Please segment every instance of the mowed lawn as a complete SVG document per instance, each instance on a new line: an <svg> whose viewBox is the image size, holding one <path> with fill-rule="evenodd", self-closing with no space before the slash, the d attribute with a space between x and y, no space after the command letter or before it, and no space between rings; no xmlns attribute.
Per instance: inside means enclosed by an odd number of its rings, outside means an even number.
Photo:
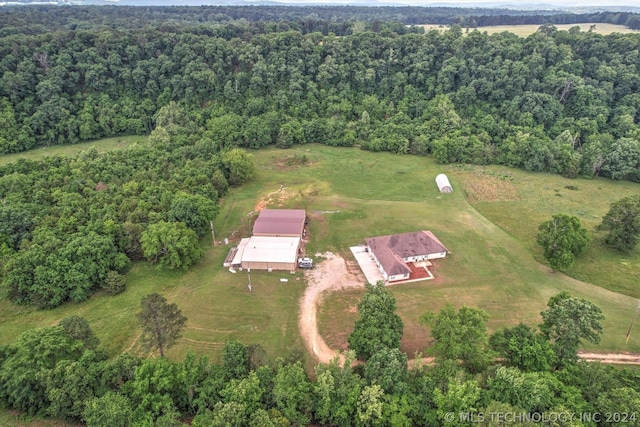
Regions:
<svg viewBox="0 0 640 427"><path fill-rule="evenodd" d="M587 299L602 307L607 317L602 345L593 348L603 351L640 351L640 337L633 333L628 345L624 344L626 331L635 312L636 299L554 273L534 259L537 249L527 238L535 233L538 218L525 215L528 209L522 208L523 216L517 223L529 234L518 234L497 226L478 211L478 202L469 203L463 189L474 178L476 171L468 167L436 165L430 158L366 152L355 148L335 148L318 145L307 145L288 150L269 149L253 152L257 166L257 179L226 196L215 224L216 241L230 239L232 243L247 235L258 207L305 208L311 219L307 255L332 250L350 260L349 246L361 243L365 237L423 229L432 230L451 251L451 256L436 263L437 280L390 287L398 302L398 311L405 323L404 349L410 353L423 350L428 344L428 333L417 321L422 312L439 310L446 303L479 307L489 312L491 330L524 321L535 326L549 297L562 290ZM108 351L114 354L125 350L146 356L139 344L140 331L135 317L142 297L151 292L159 292L178 305L189 319L182 340L167 353L171 358L180 359L189 351L219 360L221 348L229 338L260 344L273 356L283 356L303 347L298 331L298 304L304 290L304 281L299 274L251 271L252 292L248 293L248 272L231 273L221 266L230 246L212 245L210 237L201 242L207 253L200 263L185 273L161 271L145 262L137 263L127 276L127 291L115 297L98 294L83 304L68 304L49 312L12 306L8 301L0 301L0 344L8 343L29 328L53 325L66 316L77 313L89 321ZM332 346L342 347L357 315L354 309L363 291L354 290L327 295L320 311L321 332ZM433 178L440 172L448 173L454 187L454 194L439 194ZM600 185L613 191L632 191L633 184L597 180ZM594 215L603 215L609 205L601 202ZM544 175L546 180L563 180L559 177ZM588 181L573 180L579 188ZM505 173L497 167L498 175Z"/></svg>
<svg viewBox="0 0 640 427"><path fill-rule="evenodd" d="M573 27L578 26L582 32L589 31L592 25L595 25L593 32L598 34L607 35L614 33L637 33L639 32L623 25L612 24L608 23L576 23L574 24L553 24L560 31L566 31ZM474 28L481 32L486 32L490 35L507 31L515 34L521 37L526 37L537 32L541 25L533 24L531 25L507 25L485 26ZM421 26L427 31L434 30L445 31L450 27L445 26L429 24Z"/></svg>

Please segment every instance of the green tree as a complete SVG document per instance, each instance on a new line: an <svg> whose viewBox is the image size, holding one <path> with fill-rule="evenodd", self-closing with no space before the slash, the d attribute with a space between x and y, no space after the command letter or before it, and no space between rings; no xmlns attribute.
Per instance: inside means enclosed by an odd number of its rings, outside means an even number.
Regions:
<svg viewBox="0 0 640 427"><path fill-rule="evenodd" d="M241 379L232 379L221 392L222 400L225 403L234 403L242 405L245 413L243 417L247 418L252 413L260 409L265 409L262 400L264 390L256 373L252 371L249 375Z"/></svg>
<svg viewBox="0 0 640 427"><path fill-rule="evenodd" d="M242 149L235 148L230 150L222 152L220 157L225 170L227 179L230 185L239 185L249 181L252 179L255 173L255 167L253 161L253 156Z"/></svg>
<svg viewBox="0 0 640 427"><path fill-rule="evenodd" d="M181 336L181 334L187 320L175 303L168 304L165 298L161 294L153 293L144 297L141 302L141 311L137 316L139 322L142 329L142 342L146 349L158 348L161 357L164 357L164 349L171 348Z"/></svg>
<svg viewBox="0 0 640 427"><path fill-rule="evenodd" d="M31 414L44 414L50 404L46 391L47 387L46 380L47 374L53 370L58 362L64 360L77 360L81 355L84 349L82 341L72 339L61 326L28 330L19 337L14 346L10 348L9 354L0 366L0 401L7 407Z"/></svg>
<svg viewBox="0 0 640 427"><path fill-rule="evenodd" d="M344 365L340 366L339 357L334 358L328 365L316 365L316 380L313 385L315 400L315 419L324 424L346 426L352 425L353 421L356 417L357 404L363 384L362 378L353 371L352 365L355 358L355 352L351 351L346 354Z"/></svg>
<svg viewBox="0 0 640 427"><path fill-rule="evenodd" d="M88 322L84 318L77 315L71 315L73 316L66 317L61 320L59 324L67 333L72 338L82 341L87 349L93 350L97 348L100 342Z"/></svg>
<svg viewBox="0 0 640 427"><path fill-rule="evenodd" d="M249 354L249 349L247 345L239 341L233 340L227 342L223 348L222 355L223 366L228 372L230 377L238 379L248 375L250 365Z"/></svg>
<svg viewBox="0 0 640 427"><path fill-rule="evenodd" d="M420 323L429 327L434 341L434 350L438 359L445 360L462 360L465 366L472 371L481 371L486 365L490 357L488 346L488 335L486 324L488 317L487 313L481 310L464 306L457 311L448 303L437 315L430 312L423 314L420 318Z"/></svg>
<svg viewBox="0 0 640 427"><path fill-rule="evenodd" d="M488 380L488 388L487 392L488 396L491 400L507 403L513 406L524 409L526 412L535 411L543 411L549 409L553 398L553 394L544 380L536 373L524 373L516 368L499 366L493 377Z"/></svg>
<svg viewBox="0 0 640 427"><path fill-rule="evenodd" d="M610 408L616 408L615 413L625 418L615 419L604 419L602 425L615 425L626 424L634 426L640 425L640 420L637 419L640 408L640 392L631 387L619 387L609 390L607 390L602 394L598 396L596 403L596 410L601 413L610 413Z"/></svg>
<svg viewBox="0 0 640 427"><path fill-rule="evenodd" d="M399 348L403 329L403 323L400 317L395 313L396 307L396 299L386 291L384 282L380 281L376 285L367 284L367 292L358 305L359 317L355 323L354 329L348 339L349 347L356 352L357 357L367 361L374 353L384 348Z"/></svg>
<svg viewBox="0 0 640 427"><path fill-rule="evenodd" d="M107 274L105 281L102 287L108 294L112 295L116 295L121 293L125 290L126 286L125 276L111 269Z"/></svg>
<svg viewBox="0 0 640 427"><path fill-rule="evenodd" d="M93 398L87 401L85 407L83 414L83 420L87 423L87 427L110 427L115 426L128 427L132 424L133 418L133 410L130 400L124 395L111 391L102 396Z"/></svg>
<svg viewBox="0 0 640 427"><path fill-rule="evenodd" d="M173 419L178 413L176 402L183 392L180 388L180 383L178 379L178 364L168 359L162 358L146 358L135 370L134 378L126 383L120 390L131 399L134 411L134 425L160 425L160 419Z"/></svg>
<svg viewBox="0 0 640 427"><path fill-rule="evenodd" d="M612 204L609 210L598 227L599 230L608 231L605 239L606 243L623 252L629 253L635 248L640 238L640 195L634 195L622 199Z"/></svg>
<svg viewBox="0 0 640 427"><path fill-rule="evenodd" d="M88 350L84 352L80 359L76 361L70 360L62 360L57 363L55 368L46 375L47 396L51 403L47 411L52 417L79 421L82 417L86 402L101 391L99 373L107 357L106 353Z"/></svg>
<svg viewBox="0 0 640 427"><path fill-rule="evenodd" d="M357 403L357 411L356 426L363 427L380 425L382 417L384 391L379 385L375 384L363 388Z"/></svg>
<svg viewBox="0 0 640 427"><path fill-rule="evenodd" d="M368 360L365 366L364 375L365 379L371 384L378 383L386 393L393 394L400 394L407 389L405 382L407 375L408 368L407 355L396 348L382 348L371 356Z"/></svg>
<svg viewBox="0 0 640 427"><path fill-rule="evenodd" d="M476 380L466 380L459 375L449 380L447 388L444 392L437 388L433 391L435 404L437 408L436 412L441 424L456 426L468 425L468 423L460 419L460 414L470 414L477 413L480 396L480 389ZM450 418L452 413L454 418Z"/></svg>
<svg viewBox="0 0 640 427"><path fill-rule="evenodd" d="M203 251L199 244L196 232L189 228L183 222L169 222L162 221L152 224L143 232L140 240L143 253L147 259L164 267L171 269L180 269L185 270L199 260L203 255Z"/></svg>
<svg viewBox="0 0 640 427"><path fill-rule="evenodd" d="M214 220L218 211L218 207L215 202L201 195L191 195L184 193L180 193L173 199L172 204L167 216L170 222L182 222L188 227L195 231L197 235L201 237L209 230L210 222Z"/></svg>
<svg viewBox="0 0 640 427"><path fill-rule="evenodd" d="M577 351L583 339L594 344L599 343L602 332L602 324L604 317L600 308L587 300L572 297L565 291L550 298L547 304L548 308L541 313L543 322L539 327L543 335L554 343L554 347L560 366L577 361Z"/></svg>
<svg viewBox="0 0 640 427"><path fill-rule="evenodd" d="M33 207L22 205L5 205L0 208L0 235L5 235L7 239L7 243L15 250L19 249L22 241L31 239L31 233L35 226L37 221L32 213Z"/></svg>
<svg viewBox="0 0 640 427"><path fill-rule="evenodd" d="M541 335L537 334L527 325L522 323L512 328L507 328L496 332L489 338L489 342L492 348L502 357L504 357L507 363L524 371L550 371L555 364L556 357L550 342Z"/></svg>
<svg viewBox="0 0 640 427"><path fill-rule="evenodd" d="M536 241L544 250L544 256L554 270L566 269L572 265L576 256L583 252L590 240L588 232L581 224L577 217L564 214L554 214L551 220L543 222L539 227L539 232L536 237Z"/></svg>
<svg viewBox="0 0 640 427"><path fill-rule="evenodd" d="M283 416L295 424L306 425L310 422L311 418L312 401L311 384L300 362L296 362L298 363L285 365L279 368L274 380L273 393L276 408L281 412Z"/></svg>

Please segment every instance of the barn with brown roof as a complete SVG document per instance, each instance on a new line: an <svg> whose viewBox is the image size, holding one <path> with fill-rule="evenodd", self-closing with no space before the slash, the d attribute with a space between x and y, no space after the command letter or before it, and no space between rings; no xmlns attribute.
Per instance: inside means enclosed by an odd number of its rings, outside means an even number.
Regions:
<svg viewBox="0 0 640 427"><path fill-rule="evenodd" d="M234 267L251 269L295 271L297 264L297 259L302 253L301 244L305 226L306 218L305 210L285 209L262 209L253 226L253 237L242 239L236 248L232 248L224 263L225 267Z"/></svg>
<svg viewBox="0 0 640 427"><path fill-rule="evenodd" d="M253 226L253 236L288 237L295 237L302 238L306 219L306 214L305 210L297 209L262 209Z"/></svg>
<svg viewBox="0 0 640 427"><path fill-rule="evenodd" d="M448 254L448 250L431 231L421 231L375 237L365 239L368 250L387 282L406 280L410 278L412 271L410 263L424 263L425 269L429 259L443 258Z"/></svg>

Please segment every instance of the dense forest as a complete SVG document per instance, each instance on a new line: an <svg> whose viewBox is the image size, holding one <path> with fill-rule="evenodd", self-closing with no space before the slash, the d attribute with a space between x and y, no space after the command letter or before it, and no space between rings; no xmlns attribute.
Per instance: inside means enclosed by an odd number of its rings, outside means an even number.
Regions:
<svg viewBox="0 0 640 427"><path fill-rule="evenodd" d="M212 147L205 145L181 145L179 137L171 138L172 133L188 133L189 126L179 126L166 122L165 140L155 139L152 144L101 154L92 148L75 158L63 157L49 157L41 161L20 161L1 167L0 190L2 205L0 209L0 261L3 267L3 286L11 302L50 309L69 300L78 302L86 300L92 293L101 288L112 294L124 291L122 276L128 269L131 261L146 259L168 269L186 269L202 256L199 239L207 232L218 211L218 198L226 194L229 185L239 185L251 178L253 171L252 158L242 150L233 149L217 154ZM174 110L164 107L157 119L162 121L163 113L180 114L175 104L169 104Z"/></svg>
<svg viewBox="0 0 640 427"><path fill-rule="evenodd" d="M419 34L419 29L392 22L344 22L346 36L305 31L299 22L240 22L191 25L169 22L137 28L109 28L88 23L89 29L81 29L83 21L78 16L76 29L61 28L41 34L12 34L0 38L0 151L6 153L23 151L37 146L69 143L115 135L152 133L155 137L166 130L154 120L160 109L174 101L194 119L190 140L212 144L216 150L231 147L258 148L273 144L283 147L310 142L347 146L358 145L367 150L432 155L438 162L497 163L533 171L639 180L640 149L638 121L640 117L640 85L639 58L640 34L615 34L604 36L576 28L560 32L550 23L525 39L506 32L492 35L455 26L448 31ZM16 9L3 13L6 19L26 12ZM328 28L336 23L324 21Z"/></svg>

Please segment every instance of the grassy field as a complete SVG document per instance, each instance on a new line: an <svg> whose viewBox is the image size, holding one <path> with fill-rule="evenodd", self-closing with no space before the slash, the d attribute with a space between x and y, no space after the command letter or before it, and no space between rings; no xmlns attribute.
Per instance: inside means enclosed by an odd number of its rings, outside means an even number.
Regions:
<svg viewBox="0 0 640 427"><path fill-rule="evenodd" d="M567 30L578 25L582 31L588 31L592 25L595 25L593 32L604 35L615 33L638 33L638 31L627 27L626 26L606 23L578 23L574 24L559 24L554 26L559 30ZM477 30L481 32L487 32L489 35L506 31L511 32L522 37L526 37L536 32L540 26L535 24L533 25L514 25L492 26L477 27ZM425 31L434 30L447 30L448 26L430 25L422 25L425 29Z"/></svg>
<svg viewBox="0 0 640 427"><path fill-rule="evenodd" d="M570 276L640 299L640 248L629 254L623 254L605 245L604 234L595 230L612 203L624 197L637 194L640 188L635 182L613 182L607 179L568 179L556 175L527 173L523 171L494 166L488 167L459 166L453 173L460 181L470 204L488 219L519 240L532 252L537 260L544 262L541 248L534 242L538 224L549 219L555 213L565 213L577 216L590 231L592 240L586 251L569 270Z"/></svg>
<svg viewBox="0 0 640 427"><path fill-rule="evenodd" d="M497 167L480 168L437 165L429 158L311 145L289 150L256 150L257 177L253 182L227 195L215 224L216 240L236 240L248 234L253 211L262 206L305 208L311 218L309 254L330 250L349 257L348 247L363 242L364 237L423 229L432 230L453 253L436 263L436 280L392 287L406 328L402 347L411 354L428 346L428 332L416 322L421 313L440 309L446 303L475 306L489 311L491 330L523 321L530 324L539 323L539 314L549 297L563 289L601 305L607 317L602 345L591 348L603 351L640 351L640 331L625 345L623 339L637 304L636 299L554 273L536 261L539 251L532 241L538 223L557 209L582 215L592 227L606 211L610 202L638 190L635 184L606 181L566 180L558 176L530 174ZM182 340L167 355L177 360L189 351L218 360L221 346L230 338L260 344L273 356L285 356L302 345L298 332L298 303L305 287L300 275L252 272L253 293L247 292L247 273L232 274L221 267L228 246L211 246L211 240L202 240L207 253L201 262L184 274L161 271L145 263L137 263L127 276L127 290L116 298L98 294L83 304L69 304L47 312L12 306L8 301L0 301L0 343L8 343L29 328L53 325L66 316L76 313L87 318L108 351L144 354L138 344L139 330L135 318L142 296L158 291L180 307L189 320ZM357 314L353 310L363 292L349 291L327 295L320 311L321 331L332 346L341 347ZM628 271L612 267L625 261L637 269L638 257L621 258L612 252L593 262L602 272L600 284L615 288ZM440 172L448 173L455 189L453 195L438 194L433 178ZM289 279L288 283L280 283L281 276Z"/></svg>
<svg viewBox="0 0 640 427"><path fill-rule="evenodd" d="M100 152L104 152L124 148L135 143L141 143L147 141L147 136L124 136L118 137L108 138L76 144L64 145L57 145L39 148L25 152L4 155L0 155L0 165L12 162L22 158L30 160L36 160L46 156L63 155L74 155L84 150L94 147Z"/></svg>

